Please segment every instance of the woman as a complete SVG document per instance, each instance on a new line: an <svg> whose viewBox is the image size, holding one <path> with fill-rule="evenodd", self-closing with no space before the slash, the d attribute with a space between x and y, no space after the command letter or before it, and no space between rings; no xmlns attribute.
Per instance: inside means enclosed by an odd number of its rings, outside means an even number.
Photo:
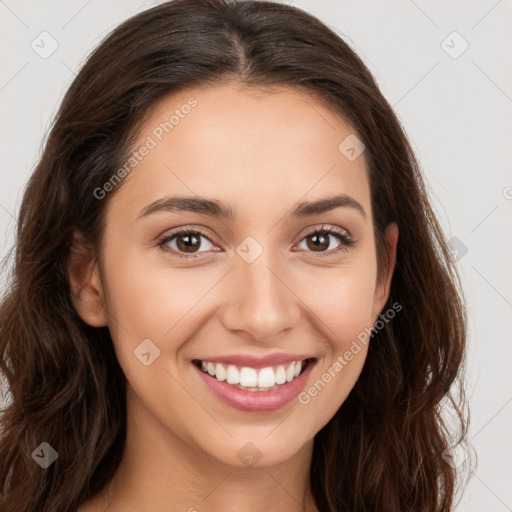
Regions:
<svg viewBox="0 0 512 512"><path fill-rule="evenodd" d="M344 41L321 22L297 8L266 2L215 0L174 0L139 14L121 25L93 52L64 98L40 161L27 186L20 211L14 276L1 305L0 360L13 397L0 420L0 510L10 511L200 511L452 511L458 475L448 449L466 440L463 387L456 402L451 393L464 363L466 320L463 296L444 236L430 206L417 162L399 122L365 66ZM458 435L453 437L441 414L449 401L458 415Z"/></svg>

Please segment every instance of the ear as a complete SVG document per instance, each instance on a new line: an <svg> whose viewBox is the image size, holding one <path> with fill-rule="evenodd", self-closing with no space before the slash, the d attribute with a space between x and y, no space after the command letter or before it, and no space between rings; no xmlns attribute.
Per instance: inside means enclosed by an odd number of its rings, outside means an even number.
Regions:
<svg viewBox="0 0 512 512"><path fill-rule="evenodd" d="M102 327L107 325L107 318L103 295L103 291L99 267L93 249L86 241L81 232L74 231L70 246L70 251L68 259L68 276L73 303L80 317L88 324L94 327Z"/></svg>
<svg viewBox="0 0 512 512"><path fill-rule="evenodd" d="M385 242L389 263L386 273L378 279L374 297L373 316L374 314L373 322L376 322L389 297L392 278L396 262L396 256L399 233L398 225L394 222L392 222L387 227L385 235Z"/></svg>

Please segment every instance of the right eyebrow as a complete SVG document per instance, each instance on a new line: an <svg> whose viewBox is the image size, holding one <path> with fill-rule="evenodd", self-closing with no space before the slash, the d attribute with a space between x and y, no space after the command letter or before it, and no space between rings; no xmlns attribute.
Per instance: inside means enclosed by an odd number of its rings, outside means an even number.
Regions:
<svg viewBox="0 0 512 512"><path fill-rule="evenodd" d="M146 217L157 212L166 211L172 212L178 210L207 215L213 217L234 220L234 210L229 206L225 206L217 200L196 196L191 196L171 197L167 196L157 200L146 206L139 214L136 220Z"/></svg>

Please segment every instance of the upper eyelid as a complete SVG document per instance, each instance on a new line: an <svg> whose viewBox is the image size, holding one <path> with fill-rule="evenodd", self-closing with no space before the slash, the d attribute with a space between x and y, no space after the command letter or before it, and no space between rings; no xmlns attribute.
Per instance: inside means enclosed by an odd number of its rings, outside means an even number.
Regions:
<svg viewBox="0 0 512 512"><path fill-rule="evenodd" d="M301 241L304 236L311 234L315 232L329 231L331 230L344 232L348 238L353 239L352 235L348 229L342 227L326 224L322 224L317 227L308 227L301 231L302 236ZM330 233L334 235L337 233Z"/></svg>

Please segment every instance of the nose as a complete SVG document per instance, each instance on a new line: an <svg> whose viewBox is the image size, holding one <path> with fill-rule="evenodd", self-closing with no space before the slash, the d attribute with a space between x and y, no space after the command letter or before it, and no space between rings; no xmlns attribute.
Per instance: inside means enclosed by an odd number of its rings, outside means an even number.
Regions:
<svg viewBox="0 0 512 512"><path fill-rule="evenodd" d="M229 273L224 306L221 313L221 320L224 327L238 335L255 339L262 343L271 342L296 325L300 319L301 299L293 292L293 284L286 269L284 262L277 262L275 258L271 261L267 255L269 251L265 251L253 262L249 263L240 258L236 257L234 269Z"/></svg>

